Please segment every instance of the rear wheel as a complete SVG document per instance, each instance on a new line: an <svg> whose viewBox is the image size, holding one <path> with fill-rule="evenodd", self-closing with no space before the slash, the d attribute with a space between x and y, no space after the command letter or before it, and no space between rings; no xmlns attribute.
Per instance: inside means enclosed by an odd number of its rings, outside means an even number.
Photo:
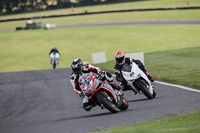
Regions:
<svg viewBox="0 0 200 133"><path fill-rule="evenodd" d="M137 85L139 89L140 90L141 90L148 99L153 99L153 95L150 93L148 87L147 89L147 85L145 81L143 80L139 80L138 82L137 80Z"/></svg>
<svg viewBox="0 0 200 133"><path fill-rule="evenodd" d="M106 92L100 92L102 93L98 93L96 97L97 97L97 101L101 104L107 109L111 112L113 113L117 113L119 111L117 107L114 103L113 101L106 99L108 98L104 96L107 95L109 97ZM103 93L105 94L102 94Z"/></svg>

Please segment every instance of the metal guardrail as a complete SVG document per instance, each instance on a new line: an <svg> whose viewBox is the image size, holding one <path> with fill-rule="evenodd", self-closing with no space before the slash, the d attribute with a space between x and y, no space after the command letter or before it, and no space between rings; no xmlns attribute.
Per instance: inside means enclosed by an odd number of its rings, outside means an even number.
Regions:
<svg viewBox="0 0 200 133"><path fill-rule="evenodd" d="M46 18L61 17L75 16L84 15L98 14L109 13L123 12L127 12L142 11L149 11L164 10L181 10L196 9L200 9L200 6L194 6L192 7L183 7L167 8L154 8L138 9L132 9L116 10L101 11L95 12L87 12L81 13L65 14L56 15L42 16L30 17L20 18L10 19L0 20L0 22L18 21L23 20L29 20L35 18L33 19Z"/></svg>

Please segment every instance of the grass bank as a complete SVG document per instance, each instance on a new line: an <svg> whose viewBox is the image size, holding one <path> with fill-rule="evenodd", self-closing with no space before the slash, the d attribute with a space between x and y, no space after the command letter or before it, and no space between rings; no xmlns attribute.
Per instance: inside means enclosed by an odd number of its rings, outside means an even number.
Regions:
<svg viewBox="0 0 200 133"><path fill-rule="evenodd" d="M108 130L106 130L95 132L96 133L198 133L196 132L200 131L200 112L196 112L186 115L182 115L169 118L168 118L146 122L138 124L128 125L130 126L124 126Z"/></svg>

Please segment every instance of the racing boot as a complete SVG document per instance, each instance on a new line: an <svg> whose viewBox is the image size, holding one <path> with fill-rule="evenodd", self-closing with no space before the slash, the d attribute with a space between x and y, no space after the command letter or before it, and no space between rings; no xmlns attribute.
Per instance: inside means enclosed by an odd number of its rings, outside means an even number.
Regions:
<svg viewBox="0 0 200 133"><path fill-rule="evenodd" d="M83 109L87 110L85 111L89 111L95 106L96 106L93 102L92 103L86 95L83 99Z"/></svg>
<svg viewBox="0 0 200 133"><path fill-rule="evenodd" d="M83 103L83 109L87 110L85 111L90 111L93 107L94 106L89 103Z"/></svg>

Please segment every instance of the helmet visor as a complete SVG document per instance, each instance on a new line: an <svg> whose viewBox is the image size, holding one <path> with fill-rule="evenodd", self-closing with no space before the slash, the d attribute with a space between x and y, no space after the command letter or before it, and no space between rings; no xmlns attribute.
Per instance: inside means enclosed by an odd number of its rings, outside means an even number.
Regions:
<svg viewBox="0 0 200 133"><path fill-rule="evenodd" d="M77 68L72 68L72 70L73 72L79 74L77 73L81 73L81 68L79 67Z"/></svg>
<svg viewBox="0 0 200 133"><path fill-rule="evenodd" d="M124 57L119 57L121 58L116 58L116 62L120 65L124 64Z"/></svg>

